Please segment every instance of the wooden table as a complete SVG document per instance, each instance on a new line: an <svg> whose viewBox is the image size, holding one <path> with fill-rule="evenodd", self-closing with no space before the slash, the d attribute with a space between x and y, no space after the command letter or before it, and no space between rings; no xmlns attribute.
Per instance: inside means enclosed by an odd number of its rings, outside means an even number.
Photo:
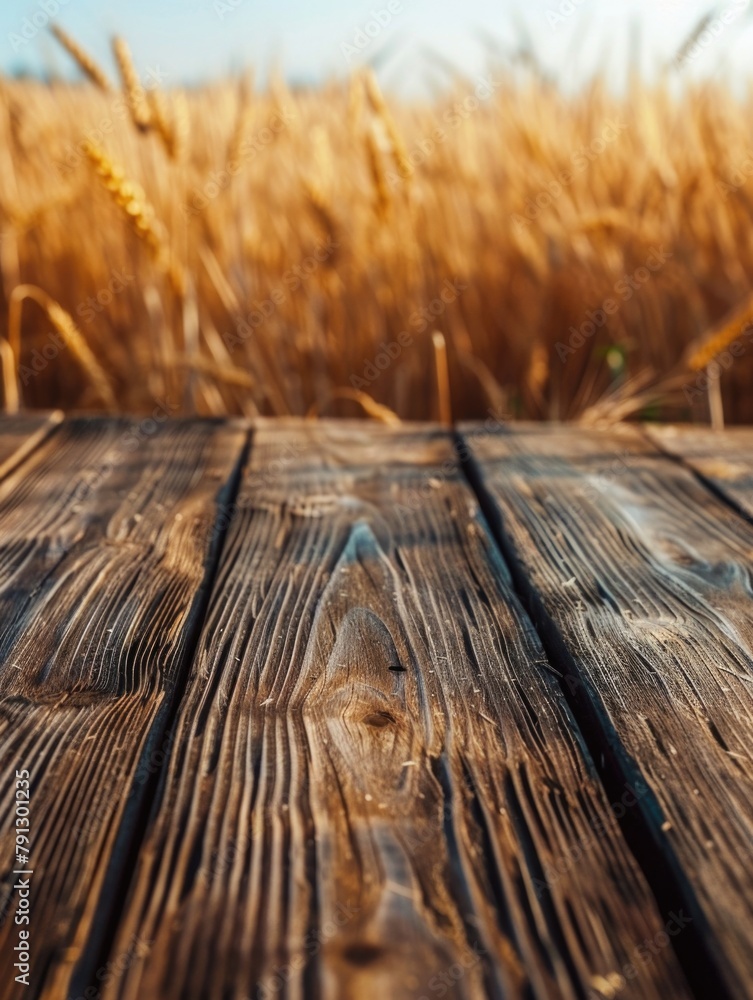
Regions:
<svg viewBox="0 0 753 1000"><path fill-rule="evenodd" d="M469 425L453 433L426 424L391 428L351 422L164 420L24 416L0 421L0 996L96 1000L326 998L393 1000L445 998L753 998L753 431L626 427L601 431L545 425Z"/></svg>

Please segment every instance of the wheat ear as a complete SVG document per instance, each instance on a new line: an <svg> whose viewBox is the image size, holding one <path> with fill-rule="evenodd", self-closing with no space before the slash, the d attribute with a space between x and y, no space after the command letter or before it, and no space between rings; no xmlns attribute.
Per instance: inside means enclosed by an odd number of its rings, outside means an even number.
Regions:
<svg viewBox="0 0 753 1000"><path fill-rule="evenodd" d="M174 153L174 159L180 163L187 153L190 135L190 115L187 97L183 91L178 91L173 94L172 105L173 115Z"/></svg>
<svg viewBox="0 0 753 1000"><path fill-rule="evenodd" d="M85 154L94 167L103 184L115 202L125 215L135 232L146 244L157 265L164 270L169 270L169 253L162 225L156 219L153 207L147 200L143 189L138 183L130 181L126 178L123 170L113 162L103 149L92 142L85 144Z"/></svg>
<svg viewBox="0 0 753 1000"><path fill-rule="evenodd" d="M156 88L148 92L148 103L152 122L171 160L175 160L177 151L176 134L173 120L170 113L165 95L160 89Z"/></svg>
<svg viewBox="0 0 753 1000"><path fill-rule="evenodd" d="M405 180L411 180L413 169L406 147L395 121L387 106L375 76L372 70L368 70L364 78L366 90L373 109L384 124L385 129L390 140L392 154L399 172Z"/></svg>
<svg viewBox="0 0 753 1000"><path fill-rule="evenodd" d="M340 244L340 234L341 228L327 197L321 185L307 179L303 183L307 203L324 237L331 239L337 248ZM336 255L336 251L329 257L329 265L333 266Z"/></svg>
<svg viewBox="0 0 753 1000"><path fill-rule="evenodd" d="M236 116L231 137L227 147L226 158L227 163L237 163L242 159L244 143L249 137L251 127L255 114L255 108L251 98L253 90L253 83L250 77L244 77L240 83L238 93L238 102Z"/></svg>
<svg viewBox="0 0 753 1000"><path fill-rule="evenodd" d="M112 41L113 51L119 70L122 83L132 120L138 129L145 132L152 123L150 109L146 99L145 91L139 79L130 50L125 40L116 36Z"/></svg>
<svg viewBox="0 0 753 1000"><path fill-rule="evenodd" d="M365 139L368 160L376 195L376 209L378 217L383 220L388 216L391 201L381 154L372 130L370 128L365 134Z"/></svg>
<svg viewBox="0 0 753 1000"><path fill-rule="evenodd" d="M348 130L352 136L359 136L361 125L363 117L364 101L364 84L362 75L359 73L354 73L350 79L348 95L347 116Z"/></svg>
<svg viewBox="0 0 753 1000"><path fill-rule="evenodd" d="M753 293L729 313L720 324L705 335L701 342L691 347L687 357L687 366L693 371L700 371L704 369L723 351L741 335L745 329L753 323Z"/></svg>
<svg viewBox="0 0 753 1000"><path fill-rule="evenodd" d="M102 69L74 39L58 25L52 25L49 30L62 46L72 57L89 80L106 93L113 90L112 84Z"/></svg>

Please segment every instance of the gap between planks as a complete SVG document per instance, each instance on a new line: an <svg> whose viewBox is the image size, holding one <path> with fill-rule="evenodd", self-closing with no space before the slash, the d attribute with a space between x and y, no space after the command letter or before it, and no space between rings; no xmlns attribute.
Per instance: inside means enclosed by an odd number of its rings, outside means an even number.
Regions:
<svg viewBox="0 0 753 1000"><path fill-rule="evenodd" d="M578 638L577 622L592 609L602 615L602 644L611 631L616 650L624 642L609 604L601 605L599 574L585 605L564 597L570 584L575 598L591 577L588 541L578 535L578 518L594 518L590 534L611 552L610 529L598 525L599 509L616 518L620 526L616 539L631 535L631 519L652 537L660 561L645 560L642 583L653 583L671 604L672 586L689 588L697 609L707 608L725 630L716 637L724 643L729 629L741 642L732 655L750 664L750 642L739 629L745 618L704 569L708 562L726 558L731 565L750 557L749 526L726 496L720 510L718 493L683 462L670 462L634 429L621 428L612 435L574 428L530 427L522 425L493 436L479 434L470 449L463 441L466 468L513 573L514 580L552 658L566 676L563 689L611 788L638 774L647 779L651 794L626 816L625 832L664 912L681 904L689 908L695 923L674 942L697 995L749 996L746 952L751 955L744 916L744 865L724 883L725 862L720 868L712 853L705 861L693 862L693 843L679 823L657 820L665 810L676 814L686 808L696 827L704 821L691 792L665 795L657 774L662 768L650 746L630 739L629 715L620 720L619 702L609 698L611 683L593 669L592 640ZM672 493L685 488L689 495L687 538L670 539ZM621 453L628 458L608 488L593 489L600 466ZM694 756L691 738L689 768L703 789L706 776L700 753ZM725 816L741 827L739 844L728 849L745 853L745 840L732 793ZM657 569L674 565L682 581L667 588ZM720 776L730 767L728 758L717 749L710 775ZM619 665L619 658L613 664L627 692L631 689L629 676ZM665 490L664 504L647 500L658 484ZM623 552L625 570L630 581L632 549ZM675 727L669 738L680 746L682 738ZM565 580L559 563L577 574ZM541 569L552 561L551 582ZM612 579L601 577L606 592L612 590ZM696 729L695 739L702 747L704 731ZM621 654L628 659L634 648L628 645ZM556 539L564 530L569 547ZM610 716L601 702L606 692ZM660 541L662 531L668 532L665 546ZM717 722L727 729L717 708ZM473 442L471 425L465 439ZM642 642L637 632L632 645ZM713 795L705 810L710 815ZM634 701L646 703L645 694Z"/></svg>
<svg viewBox="0 0 753 1000"><path fill-rule="evenodd" d="M197 642L204 626L228 530L241 481L242 471L248 459L253 431L249 425L235 464L226 482L216 497L217 518L212 531L213 541L207 554L205 577L197 591L197 602L186 632L184 655L177 667L175 679L161 724L153 728L145 754L152 755L162 752L163 761L158 769L154 769L145 782L142 799L137 804L137 812L131 824L122 824L119 833L120 844L113 849L113 857L123 856L121 868L111 867L103 886L100 903L92 924L101 927L101 933L90 937L71 983L71 993L86 995L86 989L98 981L97 971L107 967L107 958L116 935L127 892L145 835L149 815L155 802L157 786L168 764L173 748L171 732L186 692L191 664L195 656ZM237 421L236 425L240 427L246 422Z"/></svg>
<svg viewBox="0 0 753 1000"><path fill-rule="evenodd" d="M139 439L137 420L73 418L58 426L53 437L13 452L14 464L0 485L2 584L2 641L7 669L0 674L3 767L13 768L24 755L34 760L33 793L36 805L34 910L36 931L32 995L51 998L77 994L80 978L89 986L109 933L150 802L151 758L194 651L190 641L208 600L207 572L217 560L219 502L236 479L248 439L247 426L219 421L184 421L163 425ZM23 985L14 986L8 922L0 930L5 997L30 995ZM3 842L6 846L10 810L3 792ZM2 422L0 441L12 441L14 421Z"/></svg>
<svg viewBox="0 0 753 1000"><path fill-rule="evenodd" d="M437 972L458 966L468 970L452 997L579 998L613 985L644 939L662 932L653 900L610 812L609 803L535 633L510 587L509 575L458 465L448 433L424 429L387 432L365 426L276 422L257 432L176 730L178 735L150 820L110 959L115 960L135 937L149 943L105 997L238 998L271 990L283 997L412 998L428 991ZM624 996L687 998L688 992L670 949L664 949L650 966L638 963ZM555 876L557 862L588 841L578 862Z"/></svg>

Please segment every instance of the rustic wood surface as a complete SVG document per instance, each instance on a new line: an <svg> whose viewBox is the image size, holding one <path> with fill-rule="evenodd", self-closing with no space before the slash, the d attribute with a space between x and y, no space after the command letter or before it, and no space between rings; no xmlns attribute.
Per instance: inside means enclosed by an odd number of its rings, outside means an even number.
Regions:
<svg viewBox="0 0 753 1000"><path fill-rule="evenodd" d="M753 669L749 436L661 428L590 431L569 427L462 428L457 434L424 424L394 429L352 422L64 419L54 413L0 421L0 998L145 998L429 1000L433 997L594 1000L753 997L752 789ZM30 769L31 987L15 982L15 770Z"/></svg>
<svg viewBox="0 0 753 1000"><path fill-rule="evenodd" d="M77 981L76 971L99 948L123 877L155 755L163 751L165 716L192 646L191 631L200 613L219 496L240 456L244 432L208 421L164 426L142 435L141 425L120 421L75 420L61 426L0 484L0 746L4 780L0 802L0 865L4 894L12 892L14 860L14 770L27 768L31 775L31 840L33 975L30 989L13 981L17 927L7 919L0 928L0 988L5 996L76 997L86 984Z"/></svg>
<svg viewBox="0 0 753 1000"><path fill-rule="evenodd" d="M726 497L748 517L753 519L753 428L732 428L722 433L706 428L668 426L647 428L647 433L658 446L687 464L714 489Z"/></svg>
<svg viewBox="0 0 753 1000"><path fill-rule="evenodd" d="M0 481L4 478L54 430L62 418L62 414L55 412L48 414L31 414L9 420L0 420Z"/></svg>
<svg viewBox="0 0 753 1000"><path fill-rule="evenodd" d="M611 759L610 766L622 779L645 782L649 793L640 798L634 815L645 856L665 866L667 884L660 890L692 914L694 948L703 949L732 996L749 995L753 981L751 850L753 843L753 625L751 619L753 529L738 513L708 490L688 468L661 455L638 430L627 428L612 433L530 426L514 432L471 438L476 470L501 518L497 526L510 562L517 566L535 618L581 706L581 710Z"/></svg>
<svg viewBox="0 0 753 1000"><path fill-rule="evenodd" d="M386 433L368 429L311 424L258 430L219 573L219 580L175 731L175 753L145 842L114 953L125 952L133 938L151 943L105 996L244 997L258 988L292 997L408 998L429 995L448 970L463 969L456 996L577 996L586 987L605 982L632 959L635 944L662 931L650 894L628 852L535 633L519 605L444 432ZM632 989L642 997L687 996L666 950L653 968L638 967ZM555 867L575 853L578 863Z"/></svg>

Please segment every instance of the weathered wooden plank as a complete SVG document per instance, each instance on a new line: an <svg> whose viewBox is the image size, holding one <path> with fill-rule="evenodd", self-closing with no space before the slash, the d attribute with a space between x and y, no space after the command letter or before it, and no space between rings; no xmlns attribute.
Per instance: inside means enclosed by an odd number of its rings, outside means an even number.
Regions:
<svg viewBox="0 0 753 1000"><path fill-rule="evenodd" d="M725 495L742 511L749 517L753 519L753 428L733 427L721 432L702 427L660 426L646 425L645 430L661 448L683 460L717 490Z"/></svg>
<svg viewBox="0 0 753 1000"><path fill-rule="evenodd" d="M644 942L667 942L649 891L626 845L535 632L511 591L509 578L443 431L392 432L357 424L261 424L231 523L202 639L174 731L173 752L146 835L110 962L145 943L103 991L106 998L379 998L660 998L689 996L670 947L644 957Z"/></svg>
<svg viewBox="0 0 753 1000"><path fill-rule="evenodd" d="M62 415L58 410L47 413L31 413L0 417L0 480L6 476L34 451L60 422Z"/></svg>
<svg viewBox="0 0 753 1000"><path fill-rule="evenodd" d="M523 582L552 649L563 639L559 663L575 693L595 707L606 753L613 754L621 775L646 782L651 792L640 799L639 814L665 864L655 869L658 882L670 873L692 906L695 929L723 977L718 986L733 997L753 997L753 893L751 857L753 842L753 647L751 567L753 528L702 484L687 468L659 454L638 431L627 428L604 434L582 429L529 428L492 435L469 436L483 479L502 519L497 526Z"/></svg>
<svg viewBox="0 0 753 1000"><path fill-rule="evenodd" d="M19 926L6 918L0 928L0 979L3 997L78 997L77 976L90 977L89 965L102 944L148 784L162 754L163 731L203 608L219 498L241 457L245 430L210 421L158 425L157 421L70 420L0 484L0 844L3 912L9 918L20 902L12 870L31 868L30 967L30 989L15 980ZM15 771L30 772L29 862L16 864Z"/></svg>

